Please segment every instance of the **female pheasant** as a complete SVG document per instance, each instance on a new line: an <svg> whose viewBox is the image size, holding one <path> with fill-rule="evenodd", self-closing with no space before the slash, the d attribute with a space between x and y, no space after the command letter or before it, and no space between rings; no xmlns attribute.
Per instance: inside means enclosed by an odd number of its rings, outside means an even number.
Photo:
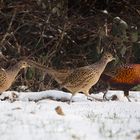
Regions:
<svg viewBox="0 0 140 140"><path fill-rule="evenodd" d="M92 86L92 85L96 84L105 68L108 63L115 59L110 52L105 52L102 57L99 61L93 64L86 66L74 69L66 69L56 70L52 68L47 67L39 64L31 60L28 60L28 62L30 65L40 69L52 76L56 81L60 84L61 88L65 88L66 89L72 93L71 100L70 98L69 104L72 100L72 98L76 93L81 92L83 92L87 97L91 97L89 94L89 90ZM100 99L94 98L95 100L99 100Z"/></svg>
<svg viewBox="0 0 140 140"><path fill-rule="evenodd" d="M22 69L31 66L25 61L27 60L23 61L25 60L22 60L20 61L11 67L10 67L6 69L2 69L1 67L0 72L0 93L1 93L9 89L13 83L15 81L16 77L20 71Z"/></svg>
<svg viewBox="0 0 140 140"><path fill-rule="evenodd" d="M77 68L74 70L73 71L68 77L67 76L65 80L61 85L61 87L63 87L70 91L72 95L69 101L69 103L71 102L74 95L79 92L83 92L87 97L91 97L94 98L94 99L99 101L100 100L89 95L89 91L91 87L97 83L101 75L108 63L115 59L112 55L111 53L105 52L101 58L100 60L93 64L86 66L78 68Z"/></svg>

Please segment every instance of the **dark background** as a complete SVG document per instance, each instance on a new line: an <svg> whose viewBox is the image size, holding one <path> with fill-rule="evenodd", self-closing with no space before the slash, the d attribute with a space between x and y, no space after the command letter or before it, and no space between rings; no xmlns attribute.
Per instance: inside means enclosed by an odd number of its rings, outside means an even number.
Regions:
<svg viewBox="0 0 140 140"><path fill-rule="evenodd" d="M129 28L133 25L138 27L137 33L140 34L140 1L128 0L59 0L54 0L50 1L42 0L21 0L23 1L15 0L5 0L0 2L0 48L3 55L0 62L1 63L1 67L6 68L14 64L18 61L24 57L34 60L40 63L50 67L57 68L74 68L87 65L92 63L96 61L100 58L102 51L100 50L108 50L114 53L118 53L114 50L123 50L120 48L124 48L127 50L124 54L122 59L128 60L127 63L140 63L140 46L139 37L137 41L133 41L129 39L131 34L128 28L127 33L128 40L120 42L116 45L112 39L111 30L114 17L119 17L127 23ZM33 68L31 68L25 71L22 71L19 77L12 87L13 90L19 85L27 85L30 89L34 91L55 88L53 87L58 87L57 83L50 77L48 75L44 76L40 70ZM109 36L105 36L104 31L105 24L107 24ZM108 14L105 13L104 10L108 10Z"/></svg>

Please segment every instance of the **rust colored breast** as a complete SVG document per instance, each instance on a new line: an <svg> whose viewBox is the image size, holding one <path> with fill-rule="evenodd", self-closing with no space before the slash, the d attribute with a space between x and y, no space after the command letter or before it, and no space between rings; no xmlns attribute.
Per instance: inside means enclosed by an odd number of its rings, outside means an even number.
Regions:
<svg viewBox="0 0 140 140"><path fill-rule="evenodd" d="M133 64L129 65L125 65L118 69L117 72L116 76L115 77L110 79L109 82L120 83L133 85L135 84L139 84L140 82L140 64Z"/></svg>

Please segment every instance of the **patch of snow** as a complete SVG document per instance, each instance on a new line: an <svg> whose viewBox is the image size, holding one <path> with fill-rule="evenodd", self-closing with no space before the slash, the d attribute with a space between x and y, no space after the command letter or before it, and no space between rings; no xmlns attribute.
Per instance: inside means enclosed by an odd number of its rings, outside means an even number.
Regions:
<svg viewBox="0 0 140 140"><path fill-rule="evenodd" d="M8 99L0 102L0 140L14 140L18 139L23 140L44 140L48 139L53 140L93 140L91 139L100 140L136 140L136 138L140 133L140 92L130 92L130 97L132 100L132 102L128 102L124 96L122 91L109 91L108 96L115 94L119 97L119 101L106 101L102 102L94 101L89 101L85 95L81 94L77 94L73 97L73 101L70 105L66 102L62 102L58 100L65 99L69 100L72 94L64 92L55 90L47 90L49 91L35 92L22 92L8 91L3 93L0 97L0 99ZM55 110L57 106L61 107L64 113L64 116L58 115ZM91 95L97 97L102 98L103 93L96 95ZM14 100L15 96L17 98Z"/></svg>

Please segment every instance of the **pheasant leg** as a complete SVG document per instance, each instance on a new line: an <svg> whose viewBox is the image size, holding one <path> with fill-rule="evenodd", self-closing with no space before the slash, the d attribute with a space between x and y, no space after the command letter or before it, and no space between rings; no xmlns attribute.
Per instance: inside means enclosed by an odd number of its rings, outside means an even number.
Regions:
<svg viewBox="0 0 140 140"><path fill-rule="evenodd" d="M104 92L103 99L104 101L108 101L110 100L106 97L107 93L107 90L106 92Z"/></svg>
<svg viewBox="0 0 140 140"><path fill-rule="evenodd" d="M130 103L131 101L129 97L130 96L126 96L127 99Z"/></svg>
<svg viewBox="0 0 140 140"><path fill-rule="evenodd" d="M74 95L72 93L72 95L69 101L68 102L69 105L72 101L72 99Z"/></svg>
<svg viewBox="0 0 140 140"><path fill-rule="evenodd" d="M129 91L125 90L127 91L124 91L124 95L127 99L130 103L131 101L129 97Z"/></svg>
<svg viewBox="0 0 140 140"><path fill-rule="evenodd" d="M108 84L107 82L107 87L103 92L104 96L103 94L103 99L104 101L108 101L111 100L106 97L107 93L110 88L109 82Z"/></svg>

